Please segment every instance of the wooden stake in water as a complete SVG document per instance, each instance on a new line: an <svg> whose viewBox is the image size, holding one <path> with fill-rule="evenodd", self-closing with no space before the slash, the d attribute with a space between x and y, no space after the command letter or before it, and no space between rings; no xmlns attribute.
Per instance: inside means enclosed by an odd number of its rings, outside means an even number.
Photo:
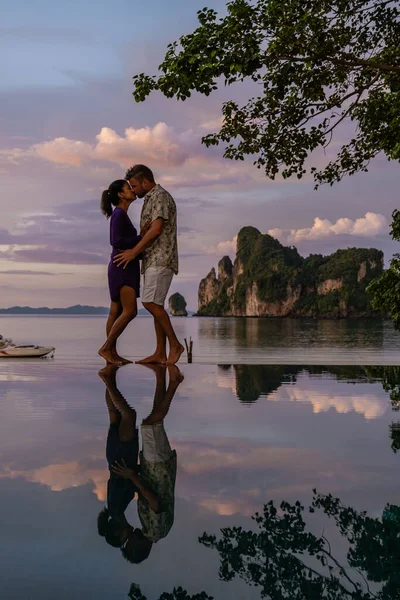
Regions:
<svg viewBox="0 0 400 600"><path fill-rule="evenodd" d="M186 338L184 338L186 348L188 357L188 363L192 363L192 358L193 342L191 337L190 336L189 345Z"/></svg>

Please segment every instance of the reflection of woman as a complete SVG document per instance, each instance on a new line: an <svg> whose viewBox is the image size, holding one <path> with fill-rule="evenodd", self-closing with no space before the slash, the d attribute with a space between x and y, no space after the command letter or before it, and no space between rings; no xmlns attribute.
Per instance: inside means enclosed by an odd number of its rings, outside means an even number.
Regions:
<svg viewBox="0 0 400 600"><path fill-rule="evenodd" d="M138 431L136 427L136 411L130 407L118 389L116 383L116 372L118 367L110 365L98 373L107 387L105 397L109 415L109 429L107 438L106 453L110 474L107 486L107 506L98 516L98 528L100 535L104 536L109 544L115 547L120 547L128 538L133 529L126 519L124 513L138 489L131 480L122 479L115 474L111 468L116 461L121 462L133 470L137 470L138 454Z"/></svg>
<svg viewBox="0 0 400 600"><path fill-rule="evenodd" d="M140 267L138 258L131 261L126 268L118 267L113 262L114 257L122 250L133 248L141 239L127 214L129 207L136 197L129 184L124 180L117 180L112 183L107 190L103 192L101 200L101 210L106 217L110 219L110 241L112 248L111 258L108 269L108 277L111 305L106 327L107 339L104 345L100 348L99 353L110 364L123 364L129 361L119 356L116 349L116 343L118 338L132 319L136 318L137 310L137 300L140 290Z"/></svg>

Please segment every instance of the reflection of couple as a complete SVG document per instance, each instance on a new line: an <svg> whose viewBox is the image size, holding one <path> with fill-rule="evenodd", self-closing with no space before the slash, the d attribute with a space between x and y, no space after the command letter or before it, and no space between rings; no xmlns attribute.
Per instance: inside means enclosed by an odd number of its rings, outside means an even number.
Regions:
<svg viewBox="0 0 400 600"><path fill-rule="evenodd" d="M140 563L148 557L153 544L166 536L172 527L174 519L174 493L177 463L176 453L170 446L163 422L177 388L183 380L183 376L176 366L168 366L169 384L166 388L166 367L159 365L150 365L156 375L156 388L153 407L151 413L141 424L142 446L138 462L139 446L138 431L136 427L136 412L126 401L118 389L116 383L116 366L107 366L99 373L106 386L106 401L109 414L110 424L107 441L106 452L110 473L107 489L107 506L98 516L98 531L110 545L120 548L125 558L132 563ZM125 512L136 493L138 496L137 507L141 528L133 528L125 517Z"/></svg>
<svg viewBox="0 0 400 600"><path fill-rule="evenodd" d="M156 349L154 354L138 362L145 363L176 364L184 349L177 338L168 315L164 308L164 303L174 275L178 273L177 229L176 206L172 196L155 182L152 171L144 165L136 165L127 170L126 179L116 180L102 193L101 210L110 221L110 240L112 251L108 272L111 306L106 328L107 340L98 352L109 364L120 365L131 362L118 355L116 347L117 340L131 320L137 316L137 299L140 294L140 275L139 258L141 258L144 287L142 297L142 304L153 317L156 335ZM137 197L144 198L140 221L140 236L128 216L127 212L131 204ZM166 345L167 338L169 343L169 354L167 358Z"/></svg>

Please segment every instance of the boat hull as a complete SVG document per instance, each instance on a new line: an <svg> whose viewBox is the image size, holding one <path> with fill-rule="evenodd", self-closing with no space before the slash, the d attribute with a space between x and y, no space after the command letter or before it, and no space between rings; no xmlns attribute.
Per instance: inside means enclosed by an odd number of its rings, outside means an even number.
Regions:
<svg viewBox="0 0 400 600"><path fill-rule="evenodd" d="M27 347L9 346L4 348L0 348L0 358L41 358L49 355L53 355L55 351L55 347Z"/></svg>

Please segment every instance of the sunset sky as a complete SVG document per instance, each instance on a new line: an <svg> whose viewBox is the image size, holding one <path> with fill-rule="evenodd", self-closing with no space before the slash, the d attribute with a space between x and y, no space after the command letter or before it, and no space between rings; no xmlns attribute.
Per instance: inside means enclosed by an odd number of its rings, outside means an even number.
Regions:
<svg viewBox="0 0 400 600"><path fill-rule="evenodd" d="M284 244L294 244L303 256L313 252L329 253L337 249L357 246L383 249L387 261L398 249L389 236L390 214L398 205L399 165L379 158L371 166L369 173L355 176L338 185L315 192L311 179L271 182L249 162L239 163L222 160L222 149L206 149L200 142L202 136L219 128L221 102L233 95L245 102L249 90L244 86L221 90L208 98L197 95L183 103L154 94L143 104L134 103L132 75L143 71L154 75L169 43L196 28L196 11L206 5L224 13L224 0L157 0L71 1L67 4L38 0L34 4L16 0L3 8L0 35L0 190L1 212L0 235L0 307L22 305L55 307L82 304L108 305L109 300L106 276L109 249L108 224L98 209L101 192L112 181L123 176L126 168L139 161L153 168L157 180L172 193L178 205L180 272L171 289L185 295L190 309L196 310L198 283L225 253L234 258L234 237L243 225L252 225L279 238ZM138 199L129 214L137 225L142 201ZM333 145L326 156L317 156L314 162L322 165L339 146Z"/></svg>

